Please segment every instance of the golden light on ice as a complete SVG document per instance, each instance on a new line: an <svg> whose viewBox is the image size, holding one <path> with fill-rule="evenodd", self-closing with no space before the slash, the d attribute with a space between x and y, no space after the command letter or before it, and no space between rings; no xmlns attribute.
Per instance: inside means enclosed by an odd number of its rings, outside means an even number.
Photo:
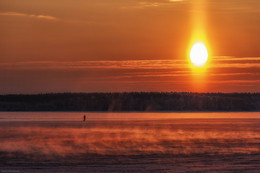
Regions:
<svg viewBox="0 0 260 173"><path fill-rule="evenodd" d="M198 42L194 44L193 45L190 51L190 60L193 65L199 67L203 66L207 62L208 58L208 51L205 45L201 42Z"/></svg>

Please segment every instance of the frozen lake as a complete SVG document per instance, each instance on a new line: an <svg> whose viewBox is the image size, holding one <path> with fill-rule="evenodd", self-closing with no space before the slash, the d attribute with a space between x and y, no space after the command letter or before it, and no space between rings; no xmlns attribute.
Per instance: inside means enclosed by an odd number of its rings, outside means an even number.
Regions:
<svg viewBox="0 0 260 173"><path fill-rule="evenodd" d="M158 119L156 120L175 119L204 119L206 118L211 119L217 118L217 119L221 118L244 119L260 119L260 112L232 112L224 113L226 112L192 113L188 112L174 113L120 113L94 113L72 112L0 112L0 122L3 121L82 121L85 114L88 120L93 121L102 120L100 121L107 120L151 120Z"/></svg>
<svg viewBox="0 0 260 173"><path fill-rule="evenodd" d="M260 172L260 112L248 113L129 113L86 113L86 122L82 122L84 113L72 113L54 112L42 113L12 112L8 113L2 112L0 115L0 171L27 172L147 172L186 172L191 171L214 172L218 171L225 172Z"/></svg>

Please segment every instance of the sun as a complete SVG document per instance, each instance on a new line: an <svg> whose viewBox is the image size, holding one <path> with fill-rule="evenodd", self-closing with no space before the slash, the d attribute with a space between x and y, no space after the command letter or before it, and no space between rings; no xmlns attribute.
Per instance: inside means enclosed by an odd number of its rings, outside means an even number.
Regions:
<svg viewBox="0 0 260 173"><path fill-rule="evenodd" d="M190 51L190 60L193 65L199 67L201 67L205 65L208 59L208 51L205 45L201 42L196 42L192 47Z"/></svg>

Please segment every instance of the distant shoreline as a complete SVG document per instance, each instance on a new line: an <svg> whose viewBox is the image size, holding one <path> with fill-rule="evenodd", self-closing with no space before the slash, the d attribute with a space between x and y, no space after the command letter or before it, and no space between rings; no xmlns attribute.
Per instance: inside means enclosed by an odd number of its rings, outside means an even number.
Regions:
<svg viewBox="0 0 260 173"><path fill-rule="evenodd" d="M171 112L181 112L185 113L196 112L256 112L260 111L260 93L193 93L183 92L179 93L175 92L132 92L130 93L59 93L28 95L0 95L0 112L102 112L106 113L113 112L155 112L164 113Z"/></svg>

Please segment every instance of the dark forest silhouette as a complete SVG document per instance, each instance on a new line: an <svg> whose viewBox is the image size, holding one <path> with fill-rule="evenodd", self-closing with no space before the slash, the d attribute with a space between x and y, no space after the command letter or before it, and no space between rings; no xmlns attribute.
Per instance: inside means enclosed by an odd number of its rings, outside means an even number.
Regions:
<svg viewBox="0 0 260 173"><path fill-rule="evenodd" d="M159 111L260 111L260 93L192 93L184 92L180 93L172 92L132 92L130 93L68 93L25 95L0 95L0 111L106 111Z"/></svg>

